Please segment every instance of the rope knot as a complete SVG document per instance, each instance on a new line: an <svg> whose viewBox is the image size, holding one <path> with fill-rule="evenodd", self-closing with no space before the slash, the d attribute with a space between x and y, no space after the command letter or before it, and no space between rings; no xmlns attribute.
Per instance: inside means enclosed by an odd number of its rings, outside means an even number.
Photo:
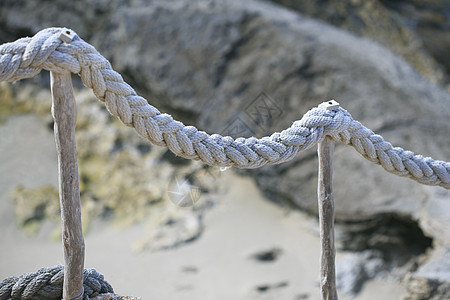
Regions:
<svg viewBox="0 0 450 300"><path fill-rule="evenodd" d="M327 135L334 136L344 131L348 130L350 124L353 119L349 113L344 109L343 108L339 108L339 109L331 111L326 111L328 114L330 118L332 118L331 122L326 126L324 128L324 135Z"/></svg>

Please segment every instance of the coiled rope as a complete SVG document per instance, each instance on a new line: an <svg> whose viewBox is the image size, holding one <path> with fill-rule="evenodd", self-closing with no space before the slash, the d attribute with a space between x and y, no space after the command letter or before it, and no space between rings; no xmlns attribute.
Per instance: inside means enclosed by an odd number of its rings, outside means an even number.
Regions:
<svg viewBox="0 0 450 300"><path fill-rule="evenodd" d="M113 70L109 62L91 45L85 42L75 34L72 40L63 42L60 37L65 32L73 32L63 28L50 28L41 31L31 38L24 38L0 46L0 81L13 81L34 76L39 73L42 69L57 72L69 71L80 75L84 84L92 89L97 98L104 103L111 114L117 117L126 125L134 128L140 135L156 145L167 146L174 154L189 159L200 160L206 164L224 167L255 168L268 164L277 164L292 159L297 152L308 148L322 141L327 134L335 140L353 146L363 157L381 166L388 172L413 179L422 184L438 185L450 190L450 163L422 156L392 145L356 120L345 109L329 110L314 108L306 113L301 120L296 121L287 129L262 138L233 138L216 134L211 135L175 120L168 114L162 113L137 94L122 78L120 74Z"/></svg>
<svg viewBox="0 0 450 300"><path fill-rule="evenodd" d="M0 300L15 300L19 299L48 300L58 300L62 299L63 291L64 266L58 264L58 266L42 268L35 272L22 275L18 277L13 276L7 278L0 282ZM94 269L85 269L83 273L83 286L84 290L83 299L87 297L93 297L103 293L114 293L113 289L109 283L104 279L103 275L99 273Z"/></svg>

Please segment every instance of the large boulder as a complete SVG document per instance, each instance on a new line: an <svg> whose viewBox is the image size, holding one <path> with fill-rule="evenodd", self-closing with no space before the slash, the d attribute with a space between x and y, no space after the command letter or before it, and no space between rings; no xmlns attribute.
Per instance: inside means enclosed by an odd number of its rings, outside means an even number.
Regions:
<svg viewBox="0 0 450 300"><path fill-rule="evenodd" d="M272 0L272 1L293 9L301 13L321 20L361 36L367 37L378 42L387 48L403 57L422 74L433 82L448 82L448 73L450 69L450 62L447 55L450 45L448 29L450 25L450 20L447 16L450 10L450 3L445 0L426 1L422 0L404 1L392 0L351 0L343 1L321 0L307 0L303 1L289 0Z"/></svg>
<svg viewBox="0 0 450 300"><path fill-rule="evenodd" d="M450 96L445 90L425 79L403 59L378 44L268 2L231 0L227 1L133 1L85 1L55 2L51 7L32 1L9 0L0 2L1 39L13 39L13 33L35 32L49 26L69 26L98 49L139 93L160 109L173 114L175 118L211 133L215 132L235 136L263 136L288 127L309 109L323 101L334 98L357 119L395 145L441 160L450 160L449 132ZM364 159L350 147L337 145L335 153L335 192L337 221L346 223L350 231L369 222L372 229L384 224L400 224L408 236L407 223L417 232L417 227L441 249L450 249L449 229L435 219L450 220L450 212L438 208L449 204L449 192L440 188L423 186L411 180L394 176ZM316 213L317 160L313 149L299 154L291 161L278 166L270 166L241 172L253 178L268 197L277 202L290 204L312 213ZM450 277L444 274L439 279L440 285L449 285ZM401 221L386 223L385 216ZM433 273L420 271L418 277Z"/></svg>

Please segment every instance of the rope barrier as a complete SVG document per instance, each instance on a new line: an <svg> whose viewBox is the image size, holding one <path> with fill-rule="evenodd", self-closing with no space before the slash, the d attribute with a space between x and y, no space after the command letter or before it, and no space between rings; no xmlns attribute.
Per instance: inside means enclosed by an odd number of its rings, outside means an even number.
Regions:
<svg viewBox="0 0 450 300"><path fill-rule="evenodd" d="M161 112L141 97L123 80L121 75L112 69L111 64L91 45L85 42L71 30L64 28L49 28L39 32L31 38L27 37L0 46L0 81L12 81L35 76L43 69L56 72L66 70L80 75L84 84L92 89L97 98L104 103L111 114L117 117L126 125L134 128L140 135L156 145L168 147L174 154L189 159L200 160L206 164L223 167L256 168L269 164L278 164L292 159L297 152L311 147L322 141L327 134L335 140L353 146L362 156L376 164L380 164L388 172L413 179L422 184L438 185L450 190L450 163L422 156L392 145L356 120L345 109L329 110L314 108L306 113L301 120L295 121L290 128L259 139L252 137L235 139L217 134L211 135L192 126L186 126L169 115Z"/></svg>
<svg viewBox="0 0 450 300"><path fill-rule="evenodd" d="M85 42L70 29L62 28L50 28L38 32L35 36L0 45L0 81L13 81L36 76L42 69L58 73L69 71L80 75L84 84L92 89L96 97L105 104L110 113L118 118L126 125L134 128L140 135L156 145L168 147L174 154L189 159L200 160L206 164L223 167L256 168L270 164L277 164L290 160L300 151L311 147L323 141L326 136L352 146L364 157L374 163L380 165L388 172L413 179L422 184L435 185L450 189L450 163L415 154L399 147L394 147L380 136L353 119L349 112L332 102L328 103L334 109L313 108L288 128L284 130L262 138L233 138L216 134L211 135L192 126L186 126L169 115L162 113L137 94L122 78L120 74L113 70L110 63L92 46ZM0 300L13 299L61 299L63 292L64 266L58 266L51 268L43 268L34 273L30 273L17 277L8 277L0 283ZM106 282L101 274L92 269L83 272L83 298L95 296L96 294L113 292L112 287Z"/></svg>
<svg viewBox="0 0 450 300"><path fill-rule="evenodd" d="M0 300L15 300L19 299L48 300L58 300L62 299L63 291L64 267L61 265L43 268L33 273L29 273L16 277L15 276L9 277L0 282ZM81 298L93 297L103 293L114 293L113 289L109 283L105 280L103 275L99 273L94 269L85 269L83 273L83 284L84 292Z"/></svg>

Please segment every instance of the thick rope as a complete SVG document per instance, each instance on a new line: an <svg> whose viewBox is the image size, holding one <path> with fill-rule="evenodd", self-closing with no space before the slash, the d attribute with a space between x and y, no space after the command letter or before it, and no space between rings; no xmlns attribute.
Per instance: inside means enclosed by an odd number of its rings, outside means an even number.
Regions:
<svg viewBox="0 0 450 300"><path fill-rule="evenodd" d="M0 282L0 300L24 300L28 299L37 300L58 300L62 299L63 291L64 266L60 265L54 267L40 268L37 272L29 273L16 277L15 276L9 277ZM83 286L84 290L83 299L96 296L103 293L114 293L113 289L109 283L105 281L103 275L99 273L94 269L85 269L83 273Z"/></svg>
<svg viewBox="0 0 450 300"><path fill-rule="evenodd" d="M450 163L421 156L392 145L357 121L345 110L341 108L332 111L314 108L306 113L301 120L295 121L291 127L285 130L260 139L254 138L233 138L216 134L210 135L192 126L186 126L182 123L173 119L170 115L162 113L137 94L122 78L120 74L114 71L109 62L90 45L76 35L71 41L63 42L60 38L61 33L68 29L60 28L50 28L41 31L31 38L24 38L0 46L0 81L12 81L35 76L43 69L58 72L69 71L80 75L84 84L92 89L97 98L104 103L111 114L117 117L125 124L134 128L143 137L157 145L166 146L176 155L190 159L200 160L207 164L224 167L255 168L268 164L277 164L292 159L298 151L306 149L322 141L326 135L352 146L365 158L381 166L390 173L411 178L422 184L438 185L450 190Z"/></svg>

